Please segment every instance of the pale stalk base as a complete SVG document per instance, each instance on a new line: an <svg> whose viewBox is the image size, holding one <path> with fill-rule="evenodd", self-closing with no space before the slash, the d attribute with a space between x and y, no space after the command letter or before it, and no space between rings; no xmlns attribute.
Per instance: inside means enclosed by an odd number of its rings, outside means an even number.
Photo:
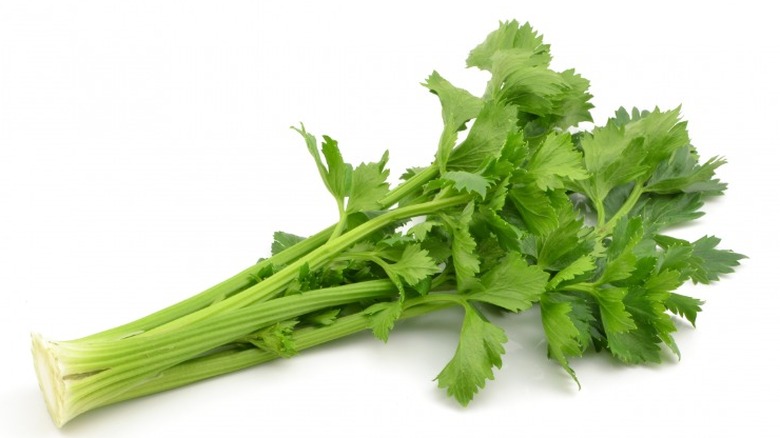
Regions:
<svg viewBox="0 0 780 438"><path fill-rule="evenodd" d="M63 378L64 374L63 365L58 357L56 343L49 342L36 333L32 333L32 352L38 381L51 417L57 427L61 427L75 416L68 410L67 389Z"/></svg>

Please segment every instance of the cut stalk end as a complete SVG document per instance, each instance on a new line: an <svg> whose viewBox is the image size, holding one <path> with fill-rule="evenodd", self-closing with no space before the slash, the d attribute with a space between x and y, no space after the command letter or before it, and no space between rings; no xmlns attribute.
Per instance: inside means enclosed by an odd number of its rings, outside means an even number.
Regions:
<svg viewBox="0 0 780 438"><path fill-rule="evenodd" d="M39 385L43 394L47 408L52 419L57 427L61 427L75 416L69 413L66 386L63 378L64 370L61 362L58 357L57 344L46 340L38 333L32 333L32 352Z"/></svg>

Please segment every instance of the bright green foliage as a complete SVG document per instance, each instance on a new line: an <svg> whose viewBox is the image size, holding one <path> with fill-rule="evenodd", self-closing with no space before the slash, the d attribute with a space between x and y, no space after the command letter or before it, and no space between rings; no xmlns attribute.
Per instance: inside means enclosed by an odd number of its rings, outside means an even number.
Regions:
<svg viewBox="0 0 780 438"><path fill-rule="evenodd" d="M541 189L525 175L519 175L512 188L508 193L508 198L513 206L517 211L525 228L533 234L540 236L546 236L553 232L559 226L558 215L558 209L568 201L561 192L547 192Z"/></svg>
<svg viewBox="0 0 780 438"><path fill-rule="evenodd" d="M665 266L679 270L683 278L689 278L695 283L702 283L707 284L719 280L720 275L731 273L744 256L729 250L716 249L721 240L713 236L705 236L691 243L681 239L672 238L668 236L656 236L656 242L665 249L666 256L664 260Z"/></svg>
<svg viewBox="0 0 780 438"><path fill-rule="evenodd" d="M562 271L568 269L560 278L556 281L562 281L591 270L595 268L593 258L596 241L588 235L590 229L584 225L584 219L578 216L569 202L561 205L557 213L557 227L547 234L533 237L536 244L535 252L537 264L544 269L554 271ZM579 259L579 266L571 266Z"/></svg>
<svg viewBox="0 0 780 438"><path fill-rule="evenodd" d="M628 291L623 288L606 288L600 290L597 295L602 325L608 337L614 334L626 333L634 330L636 326L630 314L625 308L624 299Z"/></svg>
<svg viewBox="0 0 780 438"><path fill-rule="evenodd" d="M470 299L492 304L512 312L518 312L529 309L534 303L538 302L544 292L549 275L537 266L529 266L520 253L510 252L498 265L483 275L473 293L469 294Z"/></svg>
<svg viewBox="0 0 780 438"><path fill-rule="evenodd" d="M685 317L691 324L695 326L697 315L702 310L701 307L704 303L703 301L697 299L674 293L670 293L666 300L664 302L665 307L672 312L678 315Z"/></svg>
<svg viewBox="0 0 780 438"><path fill-rule="evenodd" d="M463 170L470 172L474 172L480 169L490 160L499 157L508 138L509 133L514 133L517 124L516 109L503 103L495 101L486 101L480 111L463 143L453 150L447 162L447 169Z"/></svg>
<svg viewBox="0 0 780 438"><path fill-rule="evenodd" d="M706 236L697 240L691 244L693 249L690 261L691 270L690 275L691 280L695 283L702 283L707 284L719 280L721 275L734 272L734 269L745 256L735 253L730 250L720 250L715 247L722 241L718 238L713 236Z"/></svg>
<svg viewBox="0 0 780 438"><path fill-rule="evenodd" d="M478 115L483 105L483 101L464 90L455 87L434 71L423 85L439 97L442 105L442 116L444 123L444 129L441 135L437 155L437 159L443 174L446 167L446 163L457 140L457 133L465 128L465 123L474 118Z"/></svg>
<svg viewBox="0 0 780 438"><path fill-rule="evenodd" d="M490 34L484 42L472 50L467 60L467 65L491 72L492 78L487 86L487 96L512 105L518 110L518 123L531 138L546 135L553 128L566 129L580 122L591 120L589 111L593 106L588 102L592 96L588 93L589 82L571 70L556 72L549 68L551 58L549 45L543 43L542 37L527 24L521 25L515 20L502 23L497 30Z"/></svg>
<svg viewBox="0 0 780 438"><path fill-rule="evenodd" d="M421 248L419 244L414 244L405 247L399 259L393 263L387 265L386 267L389 271L388 274L398 277L408 284L415 285L429 276L439 272L436 262L428 256L428 252Z"/></svg>
<svg viewBox="0 0 780 438"><path fill-rule="evenodd" d="M721 158L712 158L703 164L699 164L699 158L695 150L691 147L687 148L683 147L676 150L668 161L662 162L655 171L648 182L647 191L660 194L672 194L681 192L688 193L703 193L709 195L715 195L722 194L727 185L714 178L715 170L726 162Z"/></svg>
<svg viewBox="0 0 780 438"><path fill-rule="evenodd" d="M385 168L390 154L386 151L378 162L370 163L362 163L355 168L352 174L352 178L350 190L348 196L348 202L346 210L348 214L366 211L375 210L380 207L379 201L385 197L389 192L389 184L386 182L389 175L389 170Z"/></svg>
<svg viewBox="0 0 780 438"><path fill-rule="evenodd" d="M306 322L316 326L327 326L331 325L336 322L338 317L341 312L341 308L330 309L309 315L306 319Z"/></svg>
<svg viewBox="0 0 780 438"><path fill-rule="evenodd" d="M442 177L446 180L453 182L453 186L456 190L471 193L475 193L479 195L484 199L486 196L486 192L490 185L490 181L482 175L463 171L447 171Z"/></svg>
<svg viewBox="0 0 780 438"><path fill-rule="evenodd" d="M304 240L304 237L299 236L281 231L278 231L273 234L273 241L271 249L271 254L275 255L283 251Z"/></svg>
<svg viewBox="0 0 780 438"><path fill-rule="evenodd" d="M436 261L429 256L427 250L423 249L419 243L410 243L401 237L394 236L390 239L386 239L379 242L373 247L367 244L359 244L344 253L343 259L352 261L361 260L373 263L381 268L388 279L396 285L399 291L403 293L406 285L415 285L440 271ZM389 246L388 242L395 242L392 238L398 239L399 246Z"/></svg>
<svg viewBox="0 0 780 438"><path fill-rule="evenodd" d="M658 195L650 197L641 198L631 212L631 216L639 216L643 217L643 223L646 231L659 232L672 226L692 221L704 215L700 210L704 204L702 194L679 194L677 195L668 195L664 196Z"/></svg>
<svg viewBox="0 0 780 438"><path fill-rule="evenodd" d="M387 342L390 332L401 315L403 310L403 303L400 301L377 303L366 309L365 313L369 318L369 326L375 336L382 341Z"/></svg>
<svg viewBox="0 0 780 438"><path fill-rule="evenodd" d="M503 345L508 340L504 331L495 325L487 321L481 313L471 305L464 305L465 313L459 342L453 358L436 378L439 387L446 388L447 394L454 397L462 405L467 405L476 393L485 386L486 381L494 379L493 368L499 368L503 365L501 357L505 351Z"/></svg>
<svg viewBox="0 0 780 438"><path fill-rule="evenodd" d="M568 357L580 357L587 344L582 344L582 338L589 339L586 334L585 337L573 320L574 309L571 302L565 296L553 294L547 294L542 297L540 304L542 322L548 344L549 356L557 361L579 385L574 370L569 366Z"/></svg>
<svg viewBox="0 0 780 438"><path fill-rule="evenodd" d="M448 223L452 237L452 259L457 281L458 288L461 288L470 283L470 279L474 277L479 271L480 267L480 260L476 253L477 244L470 231L469 227L474 211L474 204L470 203L462 212L453 219L448 217L446 221Z"/></svg>
<svg viewBox="0 0 780 438"><path fill-rule="evenodd" d="M602 283L611 283L629 278L637 266L637 258L634 253L634 249L643 237L642 220L636 217L631 219L624 219L618 222L616 227L613 233L612 240L606 251L606 264L599 282Z"/></svg>
<svg viewBox="0 0 780 438"><path fill-rule="evenodd" d="M498 29L487 36L486 40L471 51L466 62L469 67L477 67L483 70L490 70L493 61L493 57L497 51L516 49L529 52L538 64L548 65L551 60L549 52L550 46L543 43L542 37L527 23L521 26L517 21L513 20L501 24Z"/></svg>
<svg viewBox="0 0 780 438"><path fill-rule="evenodd" d="M588 273L596 269L595 259L592 255L586 254L576 259L571 263L558 271L548 284L548 287L554 289L563 282L571 280Z"/></svg>
<svg viewBox="0 0 780 438"><path fill-rule="evenodd" d="M390 172L385 168L390 154L386 151L378 162L361 164L356 168L345 162L336 141L328 136L323 136L321 151L317 149L316 138L301 125L301 129L293 128L304 137L308 149L314 160L323 182L336 201L340 218L330 238L338 237L348 225L351 214L378 209L382 207L382 201L389 193L389 185L386 180Z"/></svg>
<svg viewBox="0 0 780 438"><path fill-rule="evenodd" d="M423 85L441 101L442 131L432 164L407 170L398 186L390 188L387 151L377 161L354 166L346 161L335 139L323 135L321 143L301 125L297 130L302 136L325 186L338 205L337 223L307 238L283 232L274 233L271 256L198 295L142 319L79 340L51 343L33 338L38 370L54 370L42 376L50 409L58 425L95 407L160 391L280 357L367 329L386 342L392 329L403 320L451 306L463 306L465 313L456 352L436 379L460 404L467 405L501 365L507 334L484 315L523 312L538 304L549 355L579 384L570 360L590 350L608 352L621 362L633 364L663 361L665 349L681 356L674 338L678 314L694 325L704 302L675 292L686 282L709 284L734 271L744 256L719 247L721 240L709 235L690 242L673 236L674 228L701 217L706 200L723 194L727 186L714 176L725 160L716 157L703 162L691 142L680 109L647 111L619 109L603 126L581 131L576 124L591 120L589 82L572 70L552 70L550 48L530 25L505 21L468 55L467 65L491 74L481 98L457 87L434 71Z"/></svg>
<svg viewBox="0 0 780 438"><path fill-rule="evenodd" d="M317 149L316 138L305 130L305 128L302 124L300 129L293 128L304 137L308 149L315 161L317 168L326 187L341 206L344 199L348 195L352 185L352 176L353 170L352 166L344 162L343 158L336 141L329 137L325 136L321 148L321 152ZM325 162L321 159L324 155Z"/></svg>
<svg viewBox="0 0 780 438"><path fill-rule="evenodd" d="M288 358L294 356L298 352L295 346L295 343L292 337L294 327L299 323L295 320L290 320L277 323L245 339L258 348L268 351L281 357Z"/></svg>
<svg viewBox="0 0 780 438"><path fill-rule="evenodd" d="M587 174L582 165L582 155L573 149L570 135L551 133L529 159L527 170L530 176L542 190L561 189L567 180L577 180L586 178Z"/></svg>

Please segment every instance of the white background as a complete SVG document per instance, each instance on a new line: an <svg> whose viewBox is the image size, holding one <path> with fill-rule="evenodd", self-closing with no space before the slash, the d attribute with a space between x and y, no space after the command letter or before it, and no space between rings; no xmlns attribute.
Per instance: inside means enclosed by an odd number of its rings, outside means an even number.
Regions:
<svg viewBox="0 0 780 438"><path fill-rule="evenodd" d="M659 2L572 3L483 0L479 2L311 2L92 1L70 2L4 1L0 3L0 344L0 437L267 436L777 436L778 377L777 202L778 32L773 14L756 2L717 3ZM683 324L677 337L684 359L657 366L622 367L604 355L591 355L573 363L583 385L582 391L547 358L537 313L498 320L511 334L504 367L468 409L462 409L431 381L452 355L457 339L459 313L447 313L401 325L386 346L365 334L265 366L87 414L58 431L49 420L35 380L29 348L30 330L58 340L81 336L136 318L204 289L266 255L274 229L309 235L334 221L336 212L299 137L287 127L302 121L311 132L335 136L349 161L373 160L390 148L392 176L431 160L440 129L439 101L418 85L432 70L479 94L486 75L463 68L467 53L504 19L528 20L552 45L555 69L574 67L592 82L596 123L602 123L619 105L669 109L682 103L692 137L703 156L724 155L730 161L718 174L731 185L726 196L707 206L708 215L677 234L684 238L716 233L727 247L751 256L737 272L713 287L687 286L684 291L708 301L695 331Z"/></svg>

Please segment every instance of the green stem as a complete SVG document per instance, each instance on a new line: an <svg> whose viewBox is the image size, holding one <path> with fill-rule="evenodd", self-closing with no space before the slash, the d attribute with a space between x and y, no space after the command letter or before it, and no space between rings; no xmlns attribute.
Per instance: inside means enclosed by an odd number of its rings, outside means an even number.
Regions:
<svg viewBox="0 0 780 438"><path fill-rule="evenodd" d="M598 289L596 285L592 283L580 283L574 284L564 286L561 290L565 291L578 292L584 293L595 296L598 295Z"/></svg>
<svg viewBox="0 0 780 438"><path fill-rule="evenodd" d="M338 222L333 228L333 230L327 242L329 242L333 240L342 234L347 225L348 215L344 212L340 210L340 217Z"/></svg>
<svg viewBox="0 0 780 438"><path fill-rule="evenodd" d="M348 216L345 210L344 198L336 197L337 208L339 213L339 220L336 224L328 240L331 241L341 235L347 223Z"/></svg>
<svg viewBox="0 0 780 438"><path fill-rule="evenodd" d="M123 339L143 333L188 314L195 312L232 296L256 284L258 274L271 265L281 266L294 261L326 243L334 227L329 227L267 259L263 260L228 279L196 295L149 315L129 323L82 338L83 341L112 340Z"/></svg>
<svg viewBox="0 0 780 438"><path fill-rule="evenodd" d="M281 292L288 284L298 276L301 269L306 265L313 270L318 269L350 246L366 238L372 234L398 221L428 214L466 203L472 197L468 195L460 195L397 208L364 223L319 247L288 265L270 277L238 294L195 312L183 316L177 319L137 336L142 337L161 331L171 331L187 325L193 322L208 318L216 314L246 306L256 302L269 299Z"/></svg>
<svg viewBox="0 0 780 438"><path fill-rule="evenodd" d="M450 293L432 293L423 296L410 299L404 303L404 308L413 308L417 306L431 304L464 305L467 301L467 296L463 295L458 295Z"/></svg>
<svg viewBox="0 0 780 438"><path fill-rule="evenodd" d="M421 188L424 184L428 182L439 174L438 166L432 165L411 177L410 179L403 182L388 194L386 197L379 201L380 210L389 208L408 196L414 193Z"/></svg>
<svg viewBox="0 0 780 438"><path fill-rule="evenodd" d="M342 233L347 219L342 217L336 225L331 226L279 253L252 266L198 294L137 320L82 338L84 340L106 340L127 338L143 333L209 306L241 292L257 283L256 276L269 266L284 266L304 256ZM424 184L435 177L438 173L438 169L434 166L430 166L397 186L383 199L379 203L382 210L387 209L409 195L420 189Z"/></svg>
<svg viewBox="0 0 780 438"><path fill-rule="evenodd" d="M606 212L602 201L595 200L598 201L593 203L597 214L597 225L599 228L604 226L604 225L606 221Z"/></svg>
<svg viewBox="0 0 780 438"><path fill-rule="evenodd" d="M73 386L85 385L92 391L86 395L76 395L71 402L75 405L76 412L82 412L96 404L101 404L104 398L113 392L120 392L128 383L166 368L235 339L240 333L247 334L248 326L257 327L294 316L289 314L277 314L278 309L299 314L316 310L302 303L286 304L300 297L295 296L281 298L258 305L247 307L242 311L236 310L277 293L298 274L300 267L307 263L315 269L351 245L378 230L400 219L426 214L466 202L470 196L458 196L449 198L398 208L361 225L317 249L260 283L239 294L196 312L139 335L116 342L62 342L57 348L77 354L90 354L85 358L78 358L72 361L67 374L80 377L72 381ZM322 308L334 305L328 298L326 289L305 295L308 299L320 299L313 304ZM333 298L345 302L356 301L354 296L345 297L342 291Z"/></svg>
<svg viewBox="0 0 780 438"><path fill-rule="evenodd" d="M209 378L230 373L280 358L276 354L255 348L238 348L220 352L191 360L163 371L118 396L111 403L117 402L165 391ZM338 318L333 324L322 327L311 327L295 330L293 337L293 342L298 352L370 329L369 320L361 313ZM451 306L451 303L421 303L404 311L400 319L407 319L427 314Z"/></svg>
<svg viewBox="0 0 780 438"><path fill-rule="evenodd" d="M643 193L644 193L644 183L636 182L629 195L618 211L601 227L602 235L605 236L611 233L618 221L629 213L634 207Z"/></svg>
<svg viewBox="0 0 780 438"><path fill-rule="evenodd" d="M46 391L48 405L55 421L61 424L81 413L106 404L166 369L233 342L274 323L289 320L314 311L369 299L393 297L397 292L395 285L387 280L374 280L283 297L253 306L217 315L174 332L164 332L151 337L134 337L118 341L84 342L74 341L55 343L34 339L34 352L40 381L51 390Z"/></svg>

